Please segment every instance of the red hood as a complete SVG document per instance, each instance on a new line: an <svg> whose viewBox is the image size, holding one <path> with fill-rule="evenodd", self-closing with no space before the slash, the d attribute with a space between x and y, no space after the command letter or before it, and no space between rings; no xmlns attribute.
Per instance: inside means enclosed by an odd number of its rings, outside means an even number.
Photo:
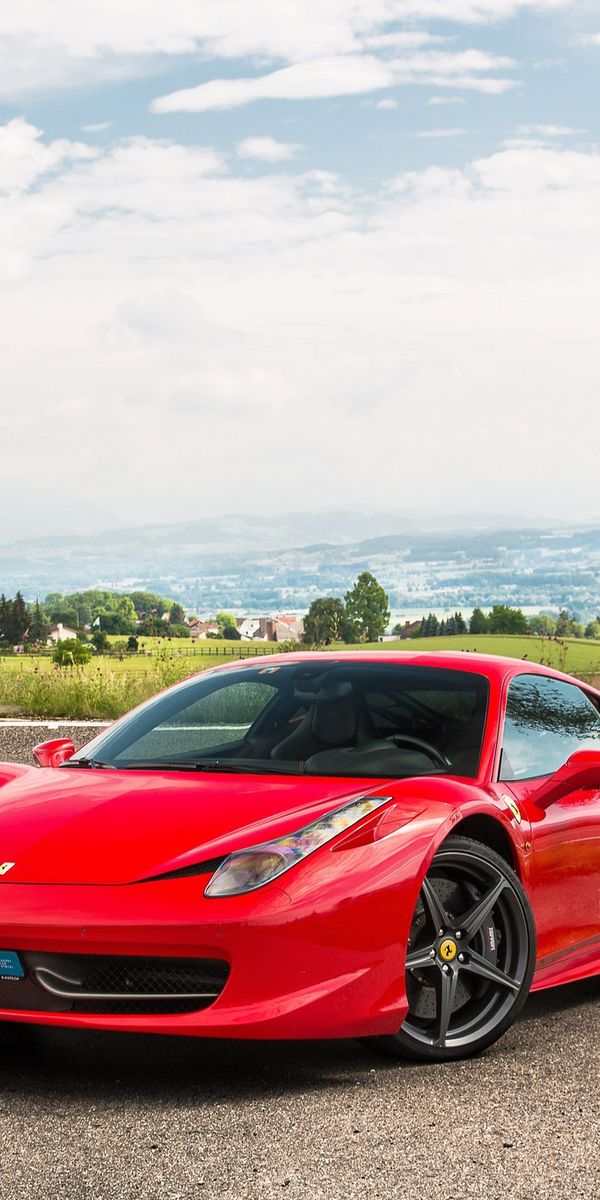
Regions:
<svg viewBox="0 0 600 1200"><path fill-rule="evenodd" d="M197 775L134 771L92 771L71 769L31 769L0 789L0 861L15 863L0 879L0 888L15 883L116 884L132 882L226 853L299 828L352 796L385 791L386 781L273 776Z"/></svg>

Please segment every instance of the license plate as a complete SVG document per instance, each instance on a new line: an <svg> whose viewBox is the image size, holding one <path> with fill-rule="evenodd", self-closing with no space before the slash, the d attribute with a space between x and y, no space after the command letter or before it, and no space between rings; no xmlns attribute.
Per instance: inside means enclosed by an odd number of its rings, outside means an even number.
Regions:
<svg viewBox="0 0 600 1200"><path fill-rule="evenodd" d="M25 972L17 953L9 951L0 951L0 979L20 979L24 978Z"/></svg>

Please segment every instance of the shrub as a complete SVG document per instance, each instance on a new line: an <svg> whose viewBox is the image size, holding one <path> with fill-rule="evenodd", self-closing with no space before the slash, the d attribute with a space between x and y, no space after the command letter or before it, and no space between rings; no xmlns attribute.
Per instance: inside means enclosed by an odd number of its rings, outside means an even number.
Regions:
<svg viewBox="0 0 600 1200"><path fill-rule="evenodd" d="M80 666L89 662L91 657L91 650L88 646L76 639L58 640L52 655L53 662L60 667L67 667Z"/></svg>

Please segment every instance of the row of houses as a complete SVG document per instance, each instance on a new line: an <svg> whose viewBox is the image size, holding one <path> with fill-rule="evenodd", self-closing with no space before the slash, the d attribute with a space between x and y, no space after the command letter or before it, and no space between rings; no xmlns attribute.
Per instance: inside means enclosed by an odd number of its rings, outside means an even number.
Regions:
<svg viewBox="0 0 600 1200"><path fill-rule="evenodd" d="M303 620L297 616L281 615L274 617L247 617L235 619L241 640L248 642L274 642L301 641L303 633ZM205 621L197 619L189 622L192 642L214 636L219 636L220 630L216 621ZM60 622L50 626L48 633L47 646L54 646L60 641L75 640L78 635L77 631ZM25 647L15 647L16 651L23 651ZM166 627L165 636L169 633Z"/></svg>
<svg viewBox="0 0 600 1200"><path fill-rule="evenodd" d="M273 617L245 617L236 619L236 626L241 639L246 642L272 642L301 641L303 634L304 624L302 619L294 615L283 614ZM219 627L216 621L195 620L189 623L192 641L200 640L219 635Z"/></svg>

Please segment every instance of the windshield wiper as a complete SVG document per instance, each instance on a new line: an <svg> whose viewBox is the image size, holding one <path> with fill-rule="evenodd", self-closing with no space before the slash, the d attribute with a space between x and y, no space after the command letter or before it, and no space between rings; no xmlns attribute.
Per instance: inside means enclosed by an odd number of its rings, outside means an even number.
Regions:
<svg viewBox="0 0 600 1200"><path fill-rule="evenodd" d="M204 759L193 762L161 760L151 760L129 761L123 764L116 764L119 769L131 769L150 770L159 769L176 770L203 773L270 774L286 775L291 774L304 774L302 764L296 762L277 765L257 760L251 763L224 759Z"/></svg>
<svg viewBox="0 0 600 1200"><path fill-rule="evenodd" d="M92 758L84 758L70 759L60 764L60 768L76 768L99 769L115 769L114 764L108 763L98 759Z"/></svg>
<svg viewBox="0 0 600 1200"><path fill-rule="evenodd" d="M262 774L304 774L303 764L296 762L289 762L285 764L277 765L270 762L266 763L260 760L253 762L244 762L232 760L206 759L197 761L194 765L196 771L235 773Z"/></svg>

